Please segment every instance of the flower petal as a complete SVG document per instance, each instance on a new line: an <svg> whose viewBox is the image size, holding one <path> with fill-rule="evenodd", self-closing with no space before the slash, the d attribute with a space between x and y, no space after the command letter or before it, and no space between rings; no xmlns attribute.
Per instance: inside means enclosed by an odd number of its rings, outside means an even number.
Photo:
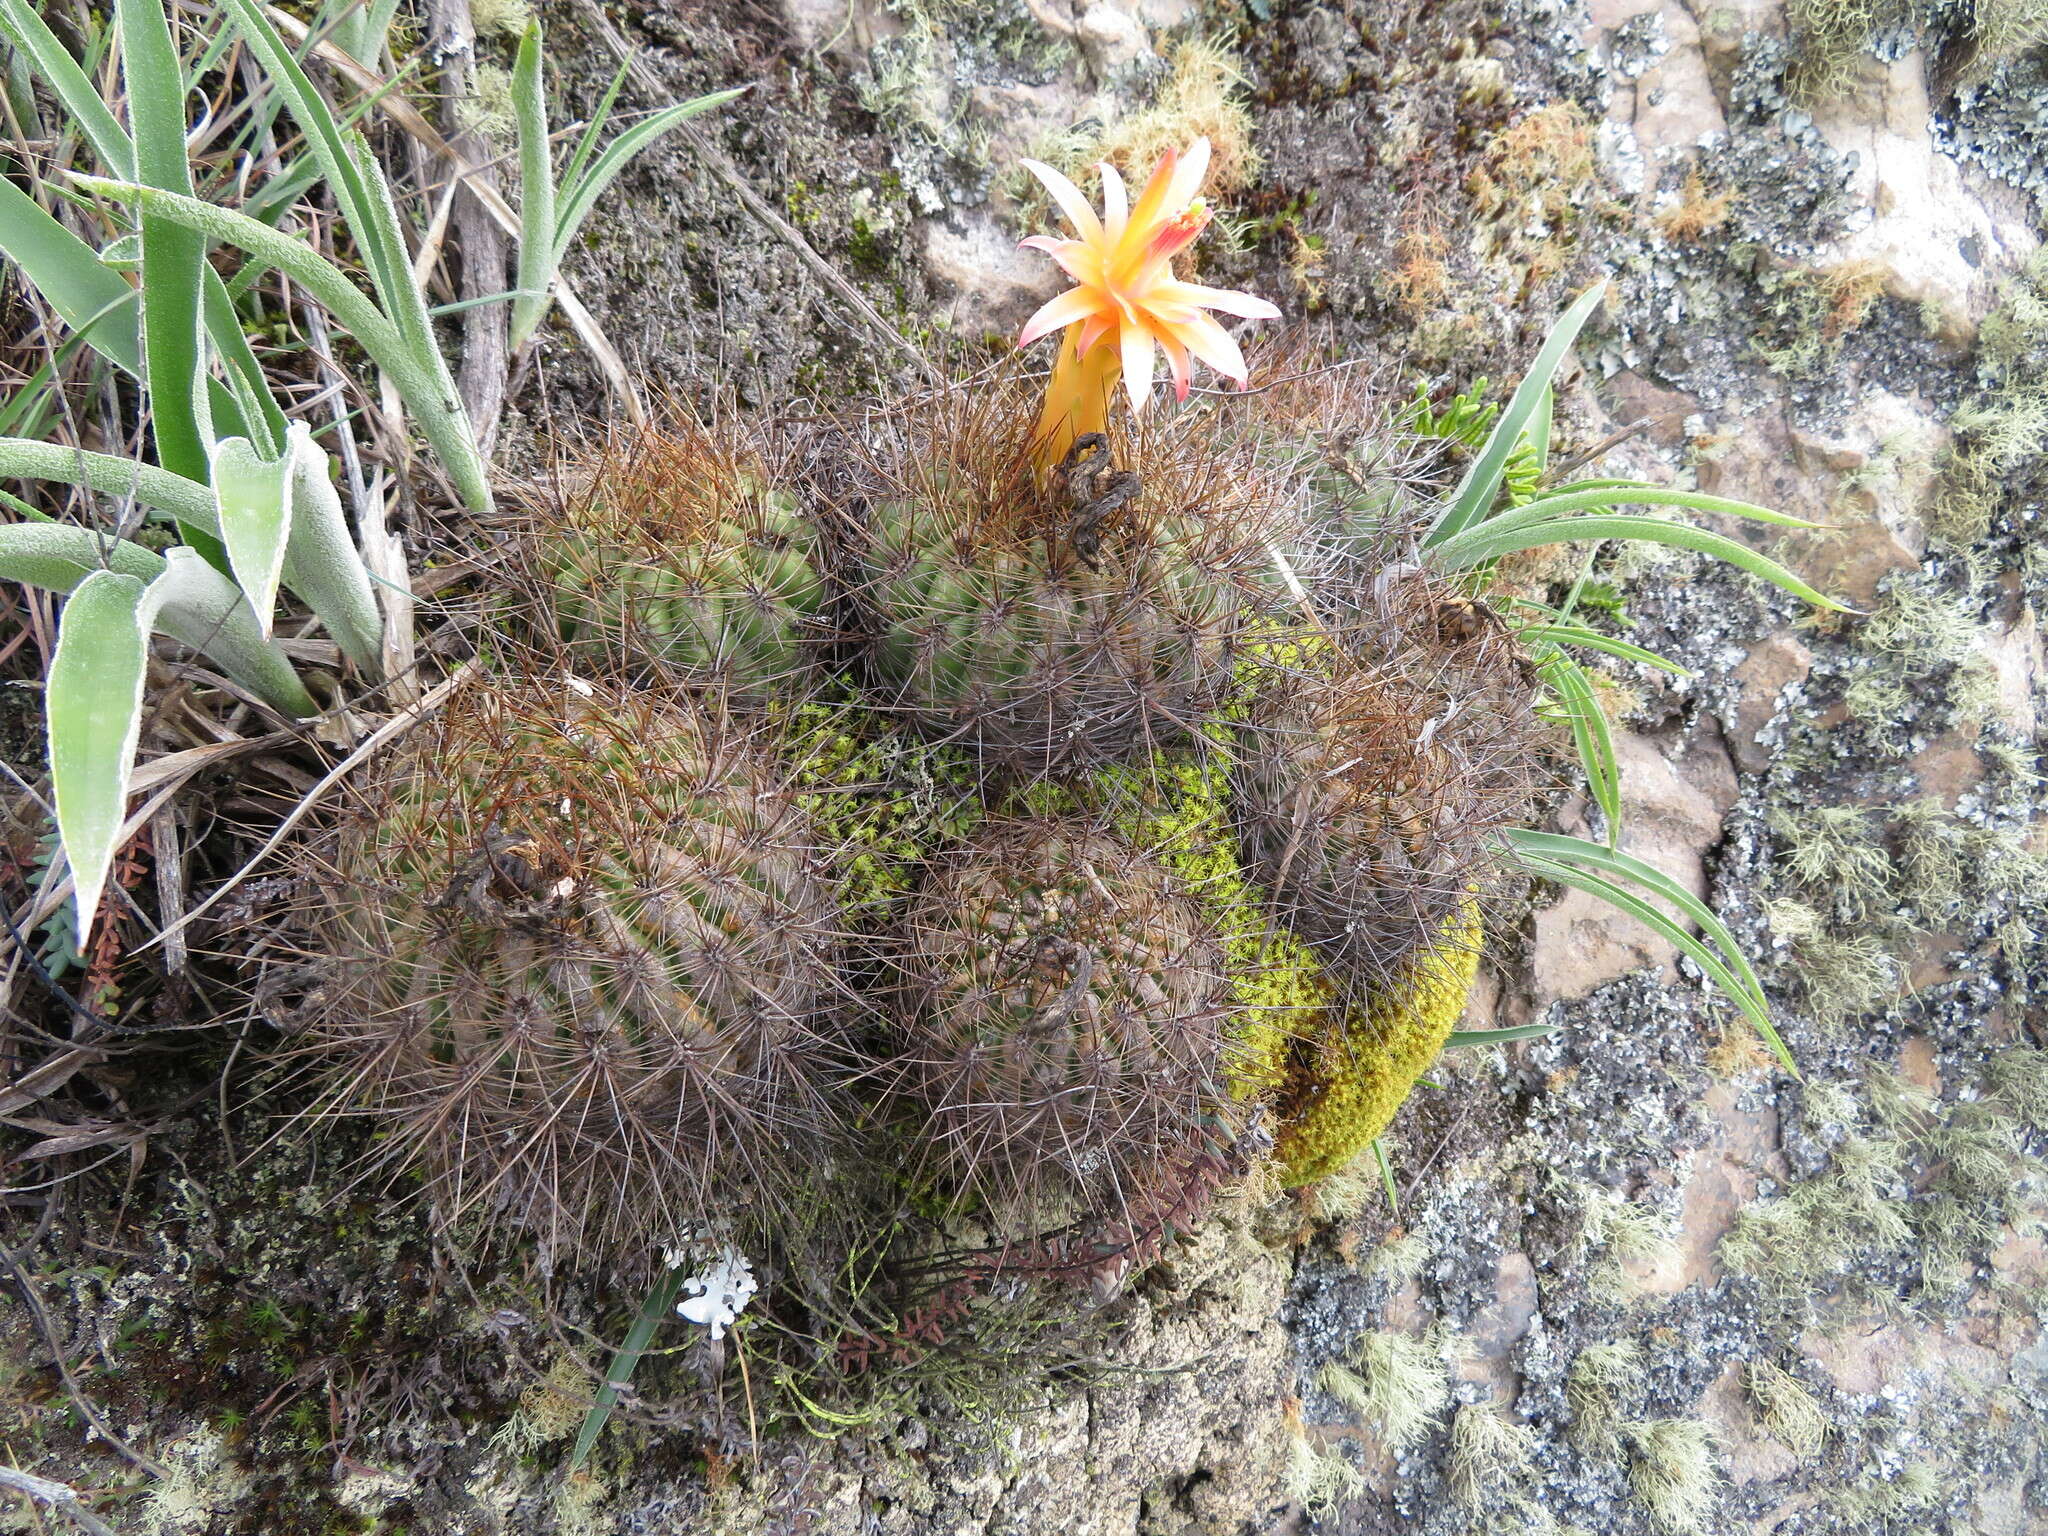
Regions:
<svg viewBox="0 0 2048 1536"><path fill-rule="evenodd" d="M1141 240L1148 238L1175 209L1168 209L1166 198L1179 158L1178 152L1169 146L1162 154L1129 217L1127 231L1136 232Z"/></svg>
<svg viewBox="0 0 2048 1536"><path fill-rule="evenodd" d="M1148 300L1213 309L1249 319L1274 319L1280 317L1281 311L1268 301L1246 293L1176 280L1169 280L1155 286L1148 295Z"/></svg>
<svg viewBox="0 0 2048 1536"><path fill-rule="evenodd" d="M1103 238L1102 226L1078 187L1063 174L1039 161L1024 159L1021 164L1041 182L1082 240L1091 243L1100 243Z"/></svg>
<svg viewBox="0 0 2048 1536"><path fill-rule="evenodd" d="M1079 331L1076 352L1078 356L1086 356L1102 336L1116 327L1118 321L1113 311L1098 310L1083 322Z"/></svg>
<svg viewBox="0 0 2048 1536"><path fill-rule="evenodd" d="M1188 350L1170 331L1164 331L1158 337L1160 347L1166 356L1177 400L1184 402L1187 398L1191 384L1191 365Z"/></svg>
<svg viewBox="0 0 2048 1536"><path fill-rule="evenodd" d="M1025 347L1053 331L1083 320L1097 312L1100 306L1100 297L1092 288L1080 287L1065 291L1043 305L1025 325L1018 338L1018 347Z"/></svg>
<svg viewBox="0 0 2048 1536"><path fill-rule="evenodd" d="M1248 371L1238 344L1212 319L1205 314L1198 314L1193 319L1171 326L1171 333L1196 356L1220 373L1242 384L1247 381Z"/></svg>
<svg viewBox="0 0 2048 1536"><path fill-rule="evenodd" d="M1204 136L1196 139L1176 164L1169 182L1165 202L1167 208L1176 213L1191 203L1200 190L1207 173L1211 157L1211 142Z"/></svg>
<svg viewBox="0 0 2048 1536"><path fill-rule="evenodd" d="M1021 247L1037 250L1049 255L1078 283L1096 286L1101 284L1100 265L1093 248L1084 242L1051 236L1033 236L1019 242Z"/></svg>
<svg viewBox="0 0 2048 1536"><path fill-rule="evenodd" d="M1142 411L1151 390L1154 366L1154 337L1141 325L1128 325L1121 330L1120 342L1124 381L1135 412Z"/></svg>
<svg viewBox="0 0 2048 1536"><path fill-rule="evenodd" d="M1113 247L1121 240L1128 222L1128 193L1121 176L1114 166L1105 161L1098 164L1097 169L1100 174L1103 192L1105 237L1108 244Z"/></svg>

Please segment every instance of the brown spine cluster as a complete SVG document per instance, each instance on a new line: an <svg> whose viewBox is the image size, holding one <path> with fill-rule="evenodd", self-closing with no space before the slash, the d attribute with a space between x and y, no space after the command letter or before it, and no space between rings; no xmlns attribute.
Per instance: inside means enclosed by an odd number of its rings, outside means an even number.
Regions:
<svg viewBox="0 0 2048 1536"><path fill-rule="evenodd" d="M1325 624L1295 645L1270 651L1233 786L1242 854L1288 926L1317 947L1346 980L1371 988L1392 982L1464 903L1494 880L1498 835L1530 818L1544 773L1544 730L1534 715L1535 682L1505 626L1491 611L1421 569L1382 567L1341 628Z"/></svg>
<svg viewBox="0 0 2048 1536"><path fill-rule="evenodd" d="M931 1162L999 1207L1057 1206L1064 1196L1122 1212L1174 1156L1197 1144L1229 1106L1223 1071L1224 975L1220 951L1199 910L1160 863L1103 830L1064 822L1037 819L996 824L941 864L908 917L900 954L901 1078L926 1120L919 1138Z"/></svg>
<svg viewBox="0 0 2048 1536"><path fill-rule="evenodd" d="M1184 739L1205 723L1227 690L1236 650L1254 615L1277 589L1269 549L1296 513L1290 485L1259 473L1256 457L1243 443L1206 434L1199 422L1176 418L1091 440L1058 470L1041 471L1027 452L1032 393L1011 377L979 389L945 391L873 420L835 488L849 626L866 642L865 678L873 697L926 739L961 743L999 773L1032 779L1083 771Z"/></svg>
<svg viewBox="0 0 2048 1536"><path fill-rule="evenodd" d="M551 1254L585 1243L650 1254L682 1227L775 1193L830 1128L835 911L816 836L754 731L702 711L673 709L644 693L484 681L457 695L363 790L360 808L311 853L312 927L330 970L299 1008L299 1022L342 1071L336 1106L374 1113L389 1130L388 1159L419 1169L446 1220L534 1234Z"/></svg>

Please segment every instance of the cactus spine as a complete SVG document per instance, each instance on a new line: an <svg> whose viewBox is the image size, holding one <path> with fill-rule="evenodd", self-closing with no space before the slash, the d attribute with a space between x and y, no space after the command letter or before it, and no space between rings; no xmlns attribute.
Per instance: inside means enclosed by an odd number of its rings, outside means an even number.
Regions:
<svg viewBox="0 0 2048 1536"><path fill-rule="evenodd" d="M825 1042L836 924L811 825L783 790L757 736L709 713L670 708L641 695L479 682L388 761L362 806L315 854L316 927L335 969L301 1009L303 1023L347 1064L342 1093L394 1118L393 1159L422 1171L445 1214L532 1233L551 1252L588 1240L646 1254L707 1213L773 1194L795 1156L828 1129Z"/></svg>
<svg viewBox="0 0 2048 1536"><path fill-rule="evenodd" d="M805 687L831 634L818 533L760 450L749 444L724 444L693 426L634 434L612 444L585 482L569 489L535 520L533 551L571 661L587 672L701 688L749 704Z"/></svg>
<svg viewBox="0 0 2048 1536"><path fill-rule="evenodd" d="M1221 956L1197 909L1160 863L1109 833L1082 823L1030 819L994 824L941 866L908 917L900 963L905 1085L930 1114L924 1134L930 1153L960 1180L1000 1204L1026 1203L1065 1193L1121 1204L1165 1158L1192 1148L1229 1110L1222 1079L1224 979Z"/></svg>
<svg viewBox="0 0 2048 1536"><path fill-rule="evenodd" d="M1009 775L1027 779L1091 769L1198 730L1229 685L1234 651L1268 579L1265 534L1284 517L1284 504L1238 455L1203 444L1190 422L1093 442L1072 465L1041 475L1025 448L1028 408L1013 388L998 388L987 401L945 396L895 425L860 477L846 581L854 623L869 636L869 674L876 697L927 739L957 742Z"/></svg>

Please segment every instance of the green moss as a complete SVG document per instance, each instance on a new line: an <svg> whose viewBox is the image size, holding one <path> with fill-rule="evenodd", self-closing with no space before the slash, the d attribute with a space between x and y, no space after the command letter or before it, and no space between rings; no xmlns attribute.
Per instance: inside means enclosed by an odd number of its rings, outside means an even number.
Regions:
<svg viewBox="0 0 2048 1536"><path fill-rule="evenodd" d="M1858 1531L1887 1529L1889 1523L1931 1509L1941 1500L1945 1487L1943 1475L1924 1463L1911 1463L1889 1478L1866 1478L1847 1486L1831 1490L1826 1496L1826 1506L1847 1528Z"/></svg>
<svg viewBox="0 0 2048 1536"><path fill-rule="evenodd" d="M879 719L855 707L806 702L789 713L789 756L794 784L839 870L838 895L849 922L865 926L884 920L915 885L924 862L936 851L967 835L985 814L970 756L958 750L909 742Z"/></svg>
<svg viewBox="0 0 2048 1536"><path fill-rule="evenodd" d="M1470 902L1448 920L1434 947L1420 953L1408 966L1401 981L1343 1014L1341 1026L1310 1042L1289 1085L1289 1116L1275 1147L1286 1182L1296 1185L1327 1176L1359 1157L1392 1121L1422 1073L1440 1054L1467 1001L1484 936L1475 902Z"/></svg>

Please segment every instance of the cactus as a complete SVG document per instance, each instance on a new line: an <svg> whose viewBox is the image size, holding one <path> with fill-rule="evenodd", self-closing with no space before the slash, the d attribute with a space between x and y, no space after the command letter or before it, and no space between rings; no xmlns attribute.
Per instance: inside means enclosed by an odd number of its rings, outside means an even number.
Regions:
<svg viewBox="0 0 2048 1536"><path fill-rule="evenodd" d="M906 1089L929 1113L923 1136L928 1156L997 1206L1030 1204L1065 1193L1120 1207L1163 1161L1227 1131L1236 1118L1223 1078L1225 981L1222 955L1200 912L1159 861L1085 820L1025 818L994 823L939 866L908 914L899 961L899 1009L905 1044L899 1067Z"/></svg>
<svg viewBox="0 0 2048 1536"><path fill-rule="evenodd" d="M1533 687L1509 634L1489 611L1412 570L1378 585L1354 633L1267 650L1266 677L1249 712L1248 745L1232 777L1242 854L1290 928L1316 946L1351 984L1370 989L1389 982L1494 871L1496 835L1530 816L1543 764L1544 728L1533 712Z"/></svg>
<svg viewBox="0 0 2048 1536"><path fill-rule="evenodd" d="M685 1225L769 1195L829 1124L824 1040L837 923L812 827L781 783L757 736L703 710L677 710L641 695L486 682L475 684L382 765L356 813L308 855L316 933L334 968L299 1013L338 1074L337 1106L370 1107L392 1124L391 1158L421 1172L445 1216L476 1215L486 1227L531 1230L547 1252L589 1241L645 1258Z"/></svg>
<svg viewBox="0 0 2048 1536"><path fill-rule="evenodd" d="M530 553L573 665L589 673L692 686L752 704L805 684L831 638L817 533L761 452L740 440L689 427L635 432L611 443L590 474L535 512Z"/></svg>
<svg viewBox="0 0 2048 1536"><path fill-rule="evenodd" d="M1340 1026L1300 1045L1293 1076L1282 1098L1283 1126L1274 1147L1284 1183L1296 1186L1335 1173L1368 1148L1389 1125L1421 1075L1441 1051L1464 1008L1476 969L1483 933L1476 901L1467 896L1438 928L1427 946L1411 954L1380 989L1343 1014Z"/></svg>
<svg viewBox="0 0 2048 1536"><path fill-rule="evenodd" d="M847 580L853 621L869 637L869 673L876 698L928 739L961 743L989 765L1025 779L1098 767L1198 728L1228 687L1235 647L1271 578L1267 537L1284 520L1286 499L1275 476L1257 474L1248 453L1211 443L1191 421L1085 440L1072 464L1041 475L1028 453L1029 398L1000 385L981 396L946 391L907 413L871 456L856 497L864 516L850 521Z"/></svg>

